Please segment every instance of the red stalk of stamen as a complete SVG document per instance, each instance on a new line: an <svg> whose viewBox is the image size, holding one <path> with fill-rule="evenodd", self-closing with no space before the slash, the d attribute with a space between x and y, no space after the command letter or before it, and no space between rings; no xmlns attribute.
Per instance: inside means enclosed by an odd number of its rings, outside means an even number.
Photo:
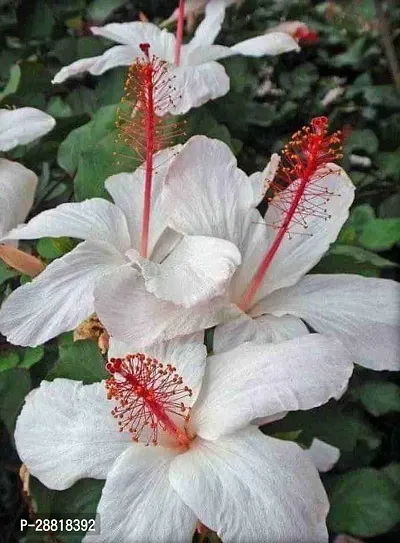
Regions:
<svg viewBox="0 0 400 543"><path fill-rule="evenodd" d="M184 0L179 0L178 15L176 35L175 50L175 64L179 67L180 62L183 37L184 25L185 11L184 4Z"/></svg>
<svg viewBox="0 0 400 543"><path fill-rule="evenodd" d="M171 94L175 91L168 76L168 63L150 55L150 44L142 43L140 47L144 54L144 58L139 58L130 66L125 87L125 95L122 100L129 109L124 106L118 110L117 126L120 130L117 139L130 146L140 161L145 162L145 180L142 225L140 240L140 253L143 257L147 257L148 252L153 174L154 170L154 154L163 149L173 144L173 140L184 133L180 128L180 123L170 123L165 119L165 114L173 104ZM124 154L128 158L134 158Z"/></svg>
<svg viewBox="0 0 400 543"><path fill-rule="evenodd" d="M279 227L275 238L273 242L243 295L239 305L243 311L247 311L250 307L255 294L259 288L268 269L284 237L288 232L291 223L303 202L303 213L307 211L312 212L314 208L306 199L307 194L305 190L330 172L325 167L328 162L340 157L340 147L341 139L339 131L327 137L328 118L320 117L312 120L309 127L305 127L294 135L291 141L284 149L281 164L276 175L277 180L272 188L278 193L284 190L289 190L289 194L292 199L282 223ZM290 195L290 185L295 186L295 191ZM303 227L307 227L303 217ZM316 196L321 197L321 194L315 193Z"/></svg>
<svg viewBox="0 0 400 543"><path fill-rule="evenodd" d="M155 119L154 98L153 67L150 61L149 52L149 44L141 44L140 47L145 54L149 62L147 68L145 75L145 84L146 102L147 106L145 110L146 155L145 186L142 225L140 244L140 253L142 257L147 257L148 247L150 218L151 204L152 176L153 174L153 157L155 149L154 141Z"/></svg>
<svg viewBox="0 0 400 543"><path fill-rule="evenodd" d="M182 378L176 374L176 368L169 364L165 366L156 360L139 353L122 358L113 358L105 365L111 376L106 382L109 399L117 400L118 404L112 411L112 415L119 420L119 431L130 431L133 441L138 441L143 430L148 427L150 431L147 443L157 444L158 438L158 432L160 428L174 437L180 446L189 447L190 439L186 432L178 426L171 416L183 417L186 423L189 419L190 408L186 407L182 400L192 395L192 391L185 385L184 387Z"/></svg>

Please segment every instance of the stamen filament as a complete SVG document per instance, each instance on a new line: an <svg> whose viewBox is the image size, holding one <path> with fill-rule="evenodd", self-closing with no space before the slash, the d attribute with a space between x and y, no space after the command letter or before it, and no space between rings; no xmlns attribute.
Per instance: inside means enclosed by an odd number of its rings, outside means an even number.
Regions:
<svg viewBox="0 0 400 543"><path fill-rule="evenodd" d="M311 200L313 196L321 197L321 194L314 190L312 185L328 172L323 167L332 160L341 156L337 147L340 142L340 134L336 133L330 136L326 136L328 121L326 117L320 117L312 120L311 127L306 127L294 135L293 139L284 151L284 158L289 167L282 166L281 171L285 187L280 186L281 190L289 188L291 184L298 180L294 194L282 223L279 227L273 242L244 293L238 306L245 312L251 307L253 298L260 287L264 277L285 235L289 230L289 226L302 204L306 203L300 211L303 215L305 211L311 212L314 216L323 217L323 213L318 215ZM302 224L307 228L307 223L302 216ZM278 187L281 180L278 179Z"/></svg>
<svg viewBox="0 0 400 543"><path fill-rule="evenodd" d="M154 92L153 69L149 56L149 48L148 44L142 44L141 47L149 61L148 68L145 78L145 91L147 95L146 103L147 105L145 113L146 150L145 186L143 212L140 245L140 253L142 257L147 258L148 248L150 222L151 202L153 167L153 158L155 150L155 140L154 136L155 122L154 99L153 92Z"/></svg>

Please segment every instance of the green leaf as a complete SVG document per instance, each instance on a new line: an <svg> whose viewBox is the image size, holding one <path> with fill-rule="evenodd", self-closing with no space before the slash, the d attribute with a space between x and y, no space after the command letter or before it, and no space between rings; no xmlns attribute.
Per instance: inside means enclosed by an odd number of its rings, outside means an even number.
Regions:
<svg viewBox="0 0 400 543"><path fill-rule="evenodd" d="M81 479L76 484L64 491L56 491L48 489L36 479L32 476L30 486L31 494L37 508L37 516L41 518L65 520L70 519L84 519L88 520L96 518L96 512L102 489L104 485L104 481L91 479ZM63 543L81 543L83 537L82 533L73 533L65 531L55 534L60 536ZM99 518L97 522L102 521Z"/></svg>
<svg viewBox="0 0 400 543"><path fill-rule="evenodd" d="M53 260L60 257L69 252L74 248L75 244L76 243L69 238L65 237L58 238L43 238L38 241L36 248L40 256L48 260Z"/></svg>
<svg viewBox="0 0 400 543"><path fill-rule="evenodd" d="M71 175L75 174L75 194L78 201L93 197L100 197L109 198L104 188L104 182L106 178L115 173L125 170L134 169L133 164L127 165L127 163L119 164L114 154L116 147L115 141L117 133L115 125L117 117L118 105L111 105L100 109L89 123L72 131L59 147L58 156L58 164Z"/></svg>
<svg viewBox="0 0 400 543"><path fill-rule="evenodd" d="M389 178L395 181L400 181L400 148L396 152L384 152L380 153L377 157L377 167L378 165L380 175L385 178Z"/></svg>
<svg viewBox="0 0 400 543"><path fill-rule="evenodd" d="M105 362L95 342L91 340L81 340L73 343L60 345L59 352L59 360L53 370L48 374L47 379L52 380L56 378L66 378L81 381L86 384L97 382L108 377L108 372L104 369Z"/></svg>
<svg viewBox="0 0 400 543"><path fill-rule="evenodd" d="M378 150L379 146L379 141L377 137L373 131L369 129L362 130L354 130L350 135L345 142L345 149L344 151L346 155L351 153L354 151L364 151L368 155L373 155Z"/></svg>
<svg viewBox="0 0 400 543"><path fill-rule="evenodd" d="M29 347L25 348L24 351L23 359L19 365L19 367L30 368L36 364L41 361L44 355L44 346L38 346L33 348Z"/></svg>
<svg viewBox="0 0 400 543"><path fill-rule="evenodd" d="M2 349L0 352L0 372L2 372L15 367L19 364L20 360L17 352L8 349L4 351Z"/></svg>
<svg viewBox="0 0 400 543"><path fill-rule="evenodd" d="M396 495L396 489L391 481L384 473L372 468L365 468L337 477L330 489L330 510L328 518L328 527L333 531L339 533L349 533L356 536L365 537L373 537L387 532L400 521L400 504Z"/></svg>
<svg viewBox="0 0 400 543"><path fill-rule="evenodd" d="M398 264L380 256L373 252L367 250L360 247L349 245L344 245L338 244L331 248L329 252L330 255L347 256L353 259L355 263L364 264L364 263L369 264L378 268L391 267L397 267Z"/></svg>
<svg viewBox="0 0 400 543"><path fill-rule="evenodd" d="M31 386L31 382L29 374L27 370L20 368L13 368L0 373L0 416L11 436L13 436L15 426L15 422L26 396L30 390Z"/></svg>
<svg viewBox="0 0 400 543"><path fill-rule="evenodd" d="M379 218L397 218L399 214L400 206L400 192L395 194L394 194L382 202L379 207Z"/></svg>
<svg viewBox="0 0 400 543"><path fill-rule="evenodd" d="M352 391L355 398L360 400L366 410L374 416L379 416L384 415L390 412L400 412L400 387L394 383L381 381L372 382L372 381L364 384L360 387Z"/></svg>
<svg viewBox="0 0 400 543"><path fill-rule="evenodd" d="M29 1L21 2L18 9L19 31L20 35L26 40L35 39L42 39L50 37L55 21L51 5L45 0L31 0Z"/></svg>
<svg viewBox="0 0 400 543"><path fill-rule="evenodd" d="M400 463L391 463L383 468L382 471L397 487L400 487Z"/></svg>
<svg viewBox="0 0 400 543"><path fill-rule="evenodd" d="M378 219L371 221L366 225L360 237L360 243L369 250L382 251L390 249L394 244L400 241L400 219Z"/></svg>
<svg viewBox="0 0 400 543"><path fill-rule="evenodd" d="M97 24L101 23L106 20L109 16L114 11L125 4L128 0L95 0L88 6L88 17Z"/></svg>
<svg viewBox="0 0 400 543"><path fill-rule="evenodd" d="M2 92L0 92L0 101L4 99L5 97L13 94L17 91L21 77L21 70L18 64L13 64L10 69L10 73L8 81Z"/></svg>
<svg viewBox="0 0 400 543"><path fill-rule="evenodd" d="M0 286L5 282L10 279L19 275L20 275L20 273L10 268L1 260L0 261Z"/></svg>

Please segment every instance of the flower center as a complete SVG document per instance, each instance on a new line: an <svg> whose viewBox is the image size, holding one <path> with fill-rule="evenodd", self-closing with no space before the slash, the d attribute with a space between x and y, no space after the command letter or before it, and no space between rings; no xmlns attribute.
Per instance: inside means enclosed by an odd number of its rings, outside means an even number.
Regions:
<svg viewBox="0 0 400 543"><path fill-rule="evenodd" d="M106 367L112 376L106 381L107 397L116 401L118 405L112 409L111 413L118 420L119 432L126 431L132 435L132 440L137 442L141 436L147 445L152 444L157 446L160 430L166 432L172 436L180 446L188 446L191 440L185 430L185 425L189 421L190 407L186 406L183 400L192 396L192 390L183 383L183 379L176 372L176 368L170 364L164 365L157 360L140 353L126 355L126 358L111 358ZM178 419L183 419L183 428L178 423Z"/></svg>

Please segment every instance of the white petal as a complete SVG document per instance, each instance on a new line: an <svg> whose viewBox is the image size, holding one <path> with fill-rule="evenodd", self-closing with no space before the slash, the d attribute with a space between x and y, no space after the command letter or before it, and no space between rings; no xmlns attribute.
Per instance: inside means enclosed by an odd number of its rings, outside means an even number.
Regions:
<svg viewBox="0 0 400 543"><path fill-rule="evenodd" d="M190 47L209 45L213 44L221 29L223 21L225 16L226 4L225 0L211 0L206 4L205 11L205 16L196 30L193 38L190 43Z"/></svg>
<svg viewBox="0 0 400 543"><path fill-rule="evenodd" d="M296 40L286 33L282 32L276 32L272 33L266 34L243 41L231 47L231 50L238 54L249 56L258 57L266 55L277 55L291 51L299 51L300 49Z"/></svg>
<svg viewBox="0 0 400 543"><path fill-rule="evenodd" d="M37 215L26 224L13 230L7 235L7 239L36 239L44 237L59 237L66 236L85 240L107 242L123 252L130 248L131 244L126 218L123 213L118 207L107 201L100 198L94 198L77 203L65 203Z"/></svg>
<svg viewBox="0 0 400 543"><path fill-rule="evenodd" d="M53 262L38 276L31 282L24 285L15 290L3 304L0 314L0 330L8 339L12 343L25 346L36 346L41 344L63 332L74 329L82 321L94 312L93 288L98 280L108 271L124 264L124 259L110 244L86 241L82 243L68 254Z"/></svg>
<svg viewBox="0 0 400 543"><path fill-rule="evenodd" d="M217 439L220 435L227 434L245 426L255 419L288 411L309 409L323 404L332 398L339 398L345 390L352 371L352 360L350 355L340 342L314 334L280 343L260 345L245 343L231 351L210 357L200 395L192 413L191 419L197 434L206 439Z"/></svg>
<svg viewBox="0 0 400 543"><path fill-rule="evenodd" d="M140 50L139 51L129 46L119 45L111 48L101 55L99 56L80 59L67 66L63 67L55 76L52 81L53 84L58 84L63 82L69 78L87 72L93 75L99 75L113 68L120 66L128 66L134 62Z"/></svg>
<svg viewBox="0 0 400 543"><path fill-rule="evenodd" d="M122 173L111 176L105 181L105 186L115 203L124 213L128 224L131 237L131 246L139 251L140 243L140 234L142 226L142 220L144 200L145 170L144 164L131 173ZM167 225L168 211L161 197L165 178L167 171L172 159L177 155L182 147L182 145L177 145L156 153L153 160L154 168L152 183L152 193L150 223L149 253L151 254L153 248L161 234Z"/></svg>
<svg viewBox="0 0 400 543"><path fill-rule="evenodd" d="M329 541L325 521L329 506L328 501L317 471L300 447L293 443L264 436L255 428L250 428L212 442L197 440L188 452L178 456L172 461L169 474L170 483L182 499L194 512L202 523L217 532L223 543L238 543L261 542L286 543L291 542L324 543Z"/></svg>
<svg viewBox="0 0 400 543"><path fill-rule="evenodd" d="M99 479L104 479L116 458L128 447L133 447L130 435L119 432L117 422L111 414L112 405L107 398L104 382L85 386L80 382L64 379L57 379L52 382L42 381L40 387L29 394L17 422L15 434L16 445L20 458L27 466L30 472L49 488L59 490L66 489L79 479L87 477Z"/></svg>
<svg viewBox="0 0 400 543"><path fill-rule="evenodd" d="M214 325L228 317L232 318L236 309L226 306L225 300L218 298L204 304L198 304L189 309L159 299L146 290L143 279L133 270L129 268L121 268L112 273L110 277L106 277L98 283L95 289L95 307L100 319L109 331L116 339L137 345L145 346L192 333Z"/></svg>
<svg viewBox="0 0 400 543"><path fill-rule="evenodd" d="M352 354L355 362L371 369L380 370L400 370L399 327L400 288L398 283L385 279L367 278L355 275L345 274L327 275L307 275L295 286L277 291L265 299L254 309L258 313L272 313L276 315L292 314L304 319L311 327L320 332L340 339L347 347Z"/></svg>
<svg viewBox="0 0 400 543"><path fill-rule="evenodd" d="M32 206L38 179L35 173L16 162L14 162L4 159L0 159L0 238L8 232L11 228L24 221L29 211Z"/></svg>
<svg viewBox="0 0 400 543"><path fill-rule="evenodd" d="M28 107L24 107L14 110L0 109L0 151L7 151L19 145L27 144L48 133L55 125L55 119L46 113L34 108Z"/></svg>
<svg viewBox="0 0 400 543"><path fill-rule="evenodd" d="M217 238L202 236L184 236L180 242L168 257L160 265L140 257L136 263L140 268L146 284L146 289L162 300L171 301L176 304L188 308L197 303L205 302L215 297L224 295L232 275L241 262L241 256L236 246L231 242Z"/></svg>
<svg viewBox="0 0 400 543"><path fill-rule="evenodd" d="M123 358L129 353L143 352L144 355L155 358L165 365L170 364L176 367L176 372L182 377L184 385L188 386L192 391L192 396L184 400L185 406L192 406L197 398L200 390L204 374L206 363L207 350L203 342L204 333L199 333L148 346L143 348L139 345L129 344L110 338L110 344L108 354L109 358L116 357Z"/></svg>
<svg viewBox="0 0 400 543"><path fill-rule="evenodd" d="M132 447L120 456L114 465L107 478L98 507L97 512L101 519L101 530L99 535L87 536L83 539L84 543L108 543L112 542L135 543L172 543L188 543L191 539L196 527L197 519L193 512L187 507L171 486L168 480L168 472L169 466L175 455L172 450L159 447L147 447L139 445Z"/></svg>
<svg viewBox="0 0 400 543"><path fill-rule="evenodd" d="M333 467L338 461L340 457L340 451L338 448L318 439L319 438L314 438L311 444L310 448L305 451L319 472L325 472L330 471Z"/></svg>
<svg viewBox="0 0 400 543"><path fill-rule="evenodd" d="M91 30L94 35L102 36L114 41L131 47L136 50L134 57L141 55L140 44L145 43L150 43L150 53L161 59L172 62L174 58L174 53L175 39L174 35L164 30L162 30L152 23L136 22L126 23L111 23L101 27L91 27Z"/></svg>
<svg viewBox="0 0 400 543"><path fill-rule="evenodd" d="M181 65L186 66L190 66L199 65L207 62L214 61L229 57L235 54L230 47L219 45L213 45L203 46L201 45L195 46L190 43L182 46L181 55Z"/></svg>
<svg viewBox="0 0 400 543"><path fill-rule="evenodd" d="M354 198L354 187L344 170L332 164L328 166L332 171L318 182L318 191L326 189L333 194L325 205L327 220L316 215L306 218L307 230L294 224L289 226L290 236L286 235L279 247L264 278L263 282L255 297L254 302L260 300L270 293L280 288L293 285L314 266L315 266L328 249L330 244L335 241L342 226L348 217L350 207ZM258 247L264 247L264 255L272 244L276 234L276 228L271 225L281 225L286 215L278 206L270 205L265 216L265 222L268 226L264 227L265 244L258 240ZM250 275L250 269L243 254L243 264L241 272Z"/></svg>
<svg viewBox="0 0 400 543"><path fill-rule="evenodd" d="M270 161L262 172L256 172L249 176L249 180L253 188L254 194L254 206L257 206L263 199L268 189L271 182L274 178L277 170L280 163L280 157L278 154L274 153L271 157Z"/></svg>
<svg viewBox="0 0 400 543"><path fill-rule="evenodd" d="M176 90L174 94L171 106L167 110L174 115L186 114L192 107L198 107L209 101L225 95L229 91L230 85L229 78L223 66L213 61L193 66L179 66L169 70L169 77L173 78L173 84Z"/></svg>
<svg viewBox="0 0 400 543"><path fill-rule="evenodd" d="M170 221L170 226L181 232L192 235L202 235L226 239L234 243L240 250L240 244L243 237L243 229L244 217L254 205L255 200L253 187L245 173L237 167L237 160L227 145L220 141L202 136L194 136L186 143L181 151L171 164L165 180L165 197L173 211Z"/></svg>
<svg viewBox="0 0 400 543"><path fill-rule="evenodd" d="M271 342L279 342L310 334L304 323L299 319L291 315L287 315L280 317L276 317L273 315L264 315L258 318L253 319L245 314L239 318L225 324L221 324L216 327L213 340L213 350L215 354L228 351L241 344L247 341L260 345Z"/></svg>

